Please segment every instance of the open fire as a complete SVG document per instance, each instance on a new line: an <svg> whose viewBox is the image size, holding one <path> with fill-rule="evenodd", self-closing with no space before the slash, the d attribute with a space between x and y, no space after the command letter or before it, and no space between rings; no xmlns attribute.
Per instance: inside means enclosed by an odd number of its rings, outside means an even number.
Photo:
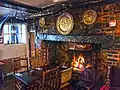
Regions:
<svg viewBox="0 0 120 90"><path fill-rule="evenodd" d="M82 71L84 71L85 67L84 66L85 62L84 57L81 53L78 57L77 59L75 56L74 54L74 56L72 64L73 68L73 70Z"/></svg>

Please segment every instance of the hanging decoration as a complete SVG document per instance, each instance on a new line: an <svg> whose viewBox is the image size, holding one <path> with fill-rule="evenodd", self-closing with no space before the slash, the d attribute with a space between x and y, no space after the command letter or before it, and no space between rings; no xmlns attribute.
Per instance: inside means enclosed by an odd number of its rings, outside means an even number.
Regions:
<svg viewBox="0 0 120 90"><path fill-rule="evenodd" d="M93 24L96 20L97 18L97 12L94 10L89 10L85 11L85 13L83 15L82 20L84 24L89 25Z"/></svg>
<svg viewBox="0 0 120 90"><path fill-rule="evenodd" d="M67 13L64 13L57 18L56 26L59 33L65 35L69 34L72 30L74 25L74 21L72 15L70 13L66 12Z"/></svg>
<svg viewBox="0 0 120 90"><path fill-rule="evenodd" d="M43 17L39 19L39 23L40 27L44 27L45 25L45 18Z"/></svg>
<svg viewBox="0 0 120 90"><path fill-rule="evenodd" d="M111 17L109 20L109 27L116 27L117 22L115 18L116 17Z"/></svg>

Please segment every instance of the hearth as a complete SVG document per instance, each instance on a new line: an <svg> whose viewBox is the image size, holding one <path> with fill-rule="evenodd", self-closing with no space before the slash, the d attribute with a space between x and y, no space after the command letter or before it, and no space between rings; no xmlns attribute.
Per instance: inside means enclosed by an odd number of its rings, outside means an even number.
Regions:
<svg viewBox="0 0 120 90"><path fill-rule="evenodd" d="M75 43L70 43L69 46L70 44L69 48L70 50L69 49L70 54L68 55L70 55L72 60L71 64L73 68L73 80L85 80L86 82L93 83L95 82L97 75L97 66L96 68L97 61L96 63L97 57L97 53L94 49L95 45L91 44L87 44Z"/></svg>
<svg viewBox="0 0 120 90"><path fill-rule="evenodd" d="M70 46L70 51L72 54L71 53L72 59L72 63L71 64L73 68L74 71L82 72L83 71L87 68L93 67L93 66L92 62L93 64L92 59L92 44L79 44L75 43L74 48L74 50L72 47L72 50Z"/></svg>
<svg viewBox="0 0 120 90"><path fill-rule="evenodd" d="M80 71L84 71L85 67L85 59L83 55L84 54L81 54L76 58L75 54L74 56L72 64L73 70Z"/></svg>

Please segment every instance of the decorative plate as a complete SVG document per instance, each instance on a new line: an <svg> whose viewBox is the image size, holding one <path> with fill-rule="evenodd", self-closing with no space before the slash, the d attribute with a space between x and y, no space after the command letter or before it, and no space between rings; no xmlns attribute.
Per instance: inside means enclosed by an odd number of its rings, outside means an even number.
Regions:
<svg viewBox="0 0 120 90"><path fill-rule="evenodd" d="M69 13L65 13L61 15L57 18L56 26L59 33L65 35L69 34L72 30L74 25L74 23L72 15Z"/></svg>
<svg viewBox="0 0 120 90"><path fill-rule="evenodd" d="M44 27L45 25L45 18L43 17L39 19L39 23L40 27Z"/></svg>
<svg viewBox="0 0 120 90"><path fill-rule="evenodd" d="M82 19L84 24L89 25L93 24L96 20L97 18L97 12L94 10L87 10L83 15Z"/></svg>

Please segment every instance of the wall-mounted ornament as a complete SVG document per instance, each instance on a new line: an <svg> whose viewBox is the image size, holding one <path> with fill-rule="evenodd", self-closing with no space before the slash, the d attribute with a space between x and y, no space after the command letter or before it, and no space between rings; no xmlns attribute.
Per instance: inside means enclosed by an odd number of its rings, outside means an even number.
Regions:
<svg viewBox="0 0 120 90"><path fill-rule="evenodd" d="M96 20L97 18L97 12L94 10L89 10L85 11L85 13L83 15L82 20L84 24L89 25L93 24Z"/></svg>
<svg viewBox="0 0 120 90"><path fill-rule="evenodd" d="M114 18L116 17L111 17L109 20L109 27L116 27L117 23L116 19Z"/></svg>
<svg viewBox="0 0 120 90"><path fill-rule="evenodd" d="M73 17L70 13L66 12L67 13L64 13L57 18L56 26L59 33L65 35L69 34L72 30L74 25L74 22Z"/></svg>
<svg viewBox="0 0 120 90"><path fill-rule="evenodd" d="M45 18L43 17L39 19L39 23L40 27L44 27L45 25Z"/></svg>

